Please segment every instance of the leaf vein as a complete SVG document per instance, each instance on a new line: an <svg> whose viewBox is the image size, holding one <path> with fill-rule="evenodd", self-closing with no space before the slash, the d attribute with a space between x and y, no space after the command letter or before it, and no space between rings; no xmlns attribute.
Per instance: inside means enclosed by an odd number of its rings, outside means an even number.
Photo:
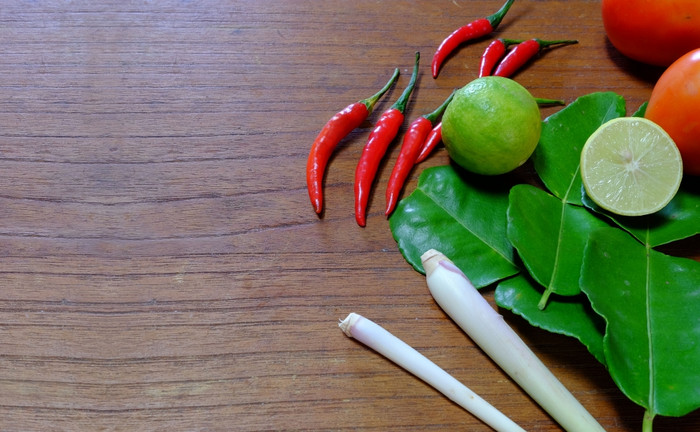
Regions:
<svg viewBox="0 0 700 432"><path fill-rule="evenodd" d="M498 255L502 257L505 261L511 264L516 265L510 258L506 256L497 248L481 236L476 232L468 227L458 216L452 212L446 207L440 204L439 200L424 190L420 189L423 194L435 204L438 208L442 210L453 219L459 223L463 228L484 244L486 245Z"/></svg>

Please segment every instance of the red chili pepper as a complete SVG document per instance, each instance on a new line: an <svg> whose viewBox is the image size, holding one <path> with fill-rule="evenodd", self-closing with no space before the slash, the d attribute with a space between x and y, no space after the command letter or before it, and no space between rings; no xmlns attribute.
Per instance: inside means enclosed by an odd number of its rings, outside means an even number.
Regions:
<svg viewBox="0 0 700 432"><path fill-rule="evenodd" d="M427 158L432 151L442 140L441 130L442 126L442 122L438 122L429 133L425 140L422 148L416 160L416 164L421 162Z"/></svg>
<svg viewBox="0 0 700 432"><path fill-rule="evenodd" d="M441 130L442 126L442 122L440 122L436 125L435 125L426 138L420 153L415 162L417 164L423 161L427 158L437 145L441 143L442 139ZM535 99L539 106L552 105L564 105L564 101L549 99L535 98Z"/></svg>
<svg viewBox="0 0 700 432"><path fill-rule="evenodd" d="M363 123L372 111L375 104L397 79L399 75L399 69L397 68L390 79L381 90L371 97L349 105L331 118L322 129L313 143L308 158L306 172L307 186L310 199L316 213L321 213L323 206L323 194L322 183L327 164L334 150L343 138Z"/></svg>
<svg viewBox="0 0 700 432"><path fill-rule="evenodd" d="M508 77L512 75L532 58L545 48L554 45L564 45L577 43L579 41L572 40L543 41L539 39L529 39L515 46L504 58L493 73L494 76Z"/></svg>
<svg viewBox="0 0 700 432"><path fill-rule="evenodd" d="M473 39L488 35L496 29L511 6L514 0L507 0L505 4L495 13L485 18L481 18L471 22L455 30L448 36L444 39L435 52L431 65L433 78L437 78L441 66L444 60L461 44Z"/></svg>
<svg viewBox="0 0 700 432"><path fill-rule="evenodd" d="M404 119L404 112L409 98L415 86L417 78L420 54L416 52L413 72L408 85L397 101L386 111L381 115L369 136L356 168L354 188L355 198L355 217L358 225L365 226L366 222L365 213L370 191L379 165L389 146L396 136Z"/></svg>
<svg viewBox="0 0 700 432"><path fill-rule="evenodd" d="M512 45L524 42L520 40L502 39L496 39L489 44L482 55L479 70L479 77L489 76L498 62L504 57L509 46Z"/></svg>
<svg viewBox="0 0 700 432"><path fill-rule="evenodd" d="M430 113L419 117L411 123L404 137L400 152L388 182L386 193L386 206L385 215L388 217L393 211L397 203L399 195L409 173L416 163L416 159L423 146L426 137L431 131L435 121L443 112L454 96L454 92L436 109Z"/></svg>

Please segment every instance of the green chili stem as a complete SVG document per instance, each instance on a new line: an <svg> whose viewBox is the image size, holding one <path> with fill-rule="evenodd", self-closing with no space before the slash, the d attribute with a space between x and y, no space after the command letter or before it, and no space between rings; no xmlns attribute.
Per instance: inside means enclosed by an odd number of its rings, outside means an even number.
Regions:
<svg viewBox="0 0 700 432"><path fill-rule="evenodd" d="M500 40L503 44L503 45L507 47L511 45L519 44L523 42L524 42L524 40L508 39L501 38Z"/></svg>
<svg viewBox="0 0 700 432"><path fill-rule="evenodd" d="M455 89L444 102L437 108L432 112L423 116L433 124L434 124L437 118L442 114L453 98L456 91Z"/></svg>
<svg viewBox="0 0 700 432"><path fill-rule="evenodd" d="M579 40L556 40L546 41L548 40L535 39L535 40L541 48L547 47L553 45L560 45L577 44Z"/></svg>
<svg viewBox="0 0 700 432"><path fill-rule="evenodd" d="M391 109L396 109L402 113L404 112L409 98L415 86L417 79L420 54L418 51L415 55L415 60L413 72L410 80L408 85L402 94L396 102L392 105Z"/></svg>
<svg viewBox="0 0 700 432"><path fill-rule="evenodd" d="M565 105L564 101L560 100L548 99L539 98L535 98L536 103L541 106L544 105Z"/></svg>
<svg viewBox="0 0 700 432"><path fill-rule="evenodd" d="M514 1L515 0L508 0L498 11L491 15L485 18L490 22L492 28L495 29L500 23L510 8Z"/></svg>
<svg viewBox="0 0 700 432"><path fill-rule="evenodd" d="M368 98L361 101L366 107L369 113L371 113L376 103L388 90L394 83L397 79L400 73L399 68L396 68L392 76L382 89L372 96Z"/></svg>

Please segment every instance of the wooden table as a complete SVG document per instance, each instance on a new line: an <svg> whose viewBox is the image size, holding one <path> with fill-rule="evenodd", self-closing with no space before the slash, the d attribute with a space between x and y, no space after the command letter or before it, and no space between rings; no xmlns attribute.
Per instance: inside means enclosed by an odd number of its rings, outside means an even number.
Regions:
<svg viewBox="0 0 700 432"><path fill-rule="evenodd" d="M353 214L353 171L372 122L368 122L341 144L326 177L326 211L320 219L312 210L306 191L304 170L309 146L326 120L341 108L376 91L396 67L400 68L399 90L408 82L415 50L423 53L420 79L407 113L409 119L433 109L454 89L473 79L486 39L463 48L447 61L437 81L429 75L429 62L438 43L454 28L497 10L500 1L185 0L32 1L7 0L0 9L0 287L0 430L248 431L335 430L414 431L485 431L490 429L414 377L342 334L336 322L353 311L371 318L402 337L530 431L562 430L467 339L432 301L422 276L411 269L399 253L383 213L383 192L371 196L367 228L357 227ZM581 43L547 52L514 78L538 97L567 100L595 91L614 91L626 97L630 111L646 100L661 70L638 65L618 55L606 41L596 0L517 1L496 34L504 37L577 38ZM515 315L503 315L609 432L639 431L643 410L623 396L604 369L577 342L532 328ZM691 432L700 429L698 412L681 419L657 418L655 431ZM442 148L413 172L405 193L411 193L421 169L449 162ZM392 165L384 164L375 187L382 192ZM391 92L375 110L384 110L399 94ZM694 244L687 254L699 257ZM388 161L398 154L394 143ZM545 108L544 117L558 108Z"/></svg>

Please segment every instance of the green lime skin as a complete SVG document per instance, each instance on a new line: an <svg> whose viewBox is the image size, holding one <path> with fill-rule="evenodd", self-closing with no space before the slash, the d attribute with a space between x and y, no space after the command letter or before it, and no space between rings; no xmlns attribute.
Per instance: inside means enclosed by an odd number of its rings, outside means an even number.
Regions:
<svg viewBox="0 0 700 432"><path fill-rule="evenodd" d="M457 91L442 117L442 138L451 159L466 170L483 175L500 175L511 171L525 163L534 151L538 143L542 128L541 116L538 104L528 90L518 83L508 78L491 76L476 79Z"/></svg>

